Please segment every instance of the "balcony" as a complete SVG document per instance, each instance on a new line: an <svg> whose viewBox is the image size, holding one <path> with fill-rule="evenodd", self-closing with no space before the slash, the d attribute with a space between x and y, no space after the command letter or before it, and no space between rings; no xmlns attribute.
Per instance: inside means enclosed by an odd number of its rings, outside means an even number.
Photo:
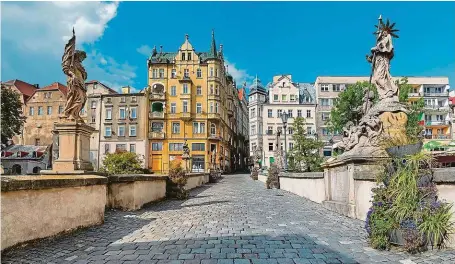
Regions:
<svg viewBox="0 0 455 264"><path fill-rule="evenodd" d="M181 113L181 114L180 118L185 121L188 121L192 119L191 114L190 112L184 112L186 113Z"/></svg>
<svg viewBox="0 0 455 264"><path fill-rule="evenodd" d="M191 98L191 94L189 93L185 93L187 94L180 94L180 99L185 100L190 100Z"/></svg>
<svg viewBox="0 0 455 264"><path fill-rule="evenodd" d="M408 97L411 98L418 98L422 97L421 93L408 93Z"/></svg>
<svg viewBox="0 0 455 264"><path fill-rule="evenodd" d="M449 140L451 139L450 135L436 134L438 135L425 135L424 138L427 139L434 139L445 140Z"/></svg>
<svg viewBox="0 0 455 264"><path fill-rule="evenodd" d="M164 112L149 112L149 119L164 119Z"/></svg>
<svg viewBox="0 0 455 264"><path fill-rule="evenodd" d="M220 101L220 96L215 94L209 94L208 96L208 100L213 100Z"/></svg>
<svg viewBox="0 0 455 264"><path fill-rule="evenodd" d="M187 82L192 83L192 81L190 77L188 76L184 76L180 78L179 81L179 82L184 83L182 82Z"/></svg>
<svg viewBox="0 0 455 264"><path fill-rule="evenodd" d="M219 113L208 113L207 115L207 119L212 120L217 120L221 118Z"/></svg>
<svg viewBox="0 0 455 264"><path fill-rule="evenodd" d="M331 105L320 105L318 107L320 112L321 111L329 111L333 108L332 107Z"/></svg>
<svg viewBox="0 0 455 264"><path fill-rule="evenodd" d="M450 107L448 106L431 105L430 105L426 105L425 104L424 109L429 111L432 112L442 112L449 113L450 111Z"/></svg>
<svg viewBox="0 0 455 264"><path fill-rule="evenodd" d="M162 131L151 131L153 132L149 132L149 139L164 139L165 137L165 133Z"/></svg>
<svg viewBox="0 0 455 264"><path fill-rule="evenodd" d="M233 110L229 109L228 109L227 113L229 117L233 117L234 113Z"/></svg>
<svg viewBox="0 0 455 264"><path fill-rule="evenodd" d="M155 101L164 101L165 99L165 93L163 92L154 92L150 93L150 100Z"/></svg>
<svg viewBox="0 0 455 264"><path fill-rule="evenodd" d="M449 126L451 122L443 120L445 121L425 121L425 126Z"/></svg>
<svg viewBox="0 0 455 264"><path fill-rule="evenodd" d="M209 140L214 140L221 141L222 139L223 138L219 136L221 135L215 134L210 134L208 137Z"/></svg>
<svg viewBox="0 0 455 264"><path fill-rule="evenodd" d="M447 91L445 92L425 92L422 94L426 97L449 97L449 92Z"/></svg>
<svg viewBox="0 0 455 264"><path fill-rule="evenodd" d="M233 95L230 93L227 94L227 99L229 100L233 100Z"/></svg>
<svg viewBox="0 0 455 264"><path fill-rule="evenodd" d="M213 76L209 76L208 79L208 81L214 81L221 82L221 79L219 77Z"/></svg>

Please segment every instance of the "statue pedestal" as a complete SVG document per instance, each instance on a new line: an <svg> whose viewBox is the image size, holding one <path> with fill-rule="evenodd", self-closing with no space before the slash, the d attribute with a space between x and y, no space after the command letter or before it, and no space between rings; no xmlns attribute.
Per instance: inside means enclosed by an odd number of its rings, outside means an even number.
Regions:
<svg viewBox="0 0 455 264"><path fill-rule="evenodd" d="M59 134L59 155L58 159L54 161L52 170L48 171L41 171L42 174L82 174L86 172L93 171L93 167L90 161L90 137L95 129L92 127L83 123L71 121L54 124L54 133Z"/></svg>

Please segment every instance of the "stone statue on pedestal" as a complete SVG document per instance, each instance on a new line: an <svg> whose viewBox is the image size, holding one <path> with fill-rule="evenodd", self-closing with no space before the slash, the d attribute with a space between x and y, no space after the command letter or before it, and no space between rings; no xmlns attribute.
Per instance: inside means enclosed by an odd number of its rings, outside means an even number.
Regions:
<svg viewBox="0 0 455 264"><path fill-rule="evenodd" d="M279 171L283 170L284 168L284 163L283 152L281 149L281 130L278 130L276 134L276 142L274 154L275 163Z"/></svg>
<svg viewBox="0 0 455 264"><path fill-rule="evenodd" d="M386 154L380 145L380 140L389 139L402 139L406 137L406 132L405 127L407 120L407 115L408 111L405 105L400 103L398 97L398 86L392 79L390 72L390 62L394 56L394 50L392 41L392 37L398 37L395 32L399 30L394 29L395 23L390 24L389 20L384 24L380 16L376 33L376 44L371 50L371 55L367 55L367 61L372 63L372 74L369 81L376 86L379 96L379 102L375 105L373 105L374 92L367 90L364 95L364 102L360 111L364 114L357 126L350 122L343 128L343 137L342 141L337 143L334 148L344 149L344 153L338 157L340 158L349 156L358 157L384 156Z"/></svg>

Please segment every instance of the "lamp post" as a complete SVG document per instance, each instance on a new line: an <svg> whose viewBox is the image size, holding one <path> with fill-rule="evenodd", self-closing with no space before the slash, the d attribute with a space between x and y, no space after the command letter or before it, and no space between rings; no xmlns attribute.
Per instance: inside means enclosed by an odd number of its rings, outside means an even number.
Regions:
<svg viewBox="0 0 455 264"><path fill-rule="evenodd" d="M287 132L286 127L287 129L288 114L283 110L283 111L281 118L283 123L284 132L285 142L284 163L284 170L287 171L287 143L286 136ZM280 147L279 145L278 147Z"/></svg>

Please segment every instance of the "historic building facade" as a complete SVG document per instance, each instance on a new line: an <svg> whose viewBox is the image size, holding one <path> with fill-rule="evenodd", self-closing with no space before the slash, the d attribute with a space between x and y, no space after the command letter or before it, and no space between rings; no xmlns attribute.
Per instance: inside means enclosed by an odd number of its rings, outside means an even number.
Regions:
<svg viewBox="0 0 455 264"><path fill-rule="evenodd" d="M180 159L183 152L183 143L187 143L191 152L191 159L189 167L192 171L207 171L212 167L230 171L233 163L232 156L235 124L234 113L234 106L235 84L232 77L228 74L224 65L223 49L222 45L217 49L213 32L209 52L197 52L190 43L187 34L183 43L176 52L164 52L161 47L158 52L155 47L148 61L149 107L148 132L149 146L149 166L153 172L165 172L169 170L170 162L176 159Z"/></svg>
<svg viewBox="0 0 455 264"><path fill-rule="evenodd" d="M263 106L267 100L267 92L265 88L262 84L260 80L256 77L253 82L253 83L249 88L250 92L248 102L249 124L249 130L250 148L250 165L252 161L251 157L253 157L256 151L259 149L261 150L261 156L264 157L263 134L263 123L262 114Z"/></svg>
<svg viewBox="0 0 455 264"><path fill-rule="evenodd" d="M287 150L288 152L293 149L294 145L293 136L293 123L296 117L303 117L305 121L305 129L309 137L315 137L316 127L316 93L313 85L309 83L298 83L293 81L291 75L279 75L273 77L273 81L267 85L268 89L268 102L263 105L262 116L263 132L263 147L264 157L262 165L269 167L274 161L274 152L276 149L276 134L279 129L281 132L281 146L279 146L283 151ZM288 117L286 131L284 129L284 125L281 117L285 112Z"/></svg>
<svg viewBox="0 0 455 264"><path fill-rule="evenodd" d="M425 139L441 141L443 145L452 138L451 118L448 99L449 83L447 77L407 77L408 83L413 86L413 90L409 95L409 101L415 101L423 97L425 104L424 113L422 122L425 127ZM317 107L317 132L319 137L325 144L323 152L324 156L332 156L332 145L342 139L340 133L330 134L327 123L330 116L330 112L339 95L349 84L353 84L359 81L369 81L369 77L365 76L350 77L342 76L335 77L333 76L318 76L315 81L316 95L318 104ZM404 77L394 77L393 80L400 80Z"/></svg>

